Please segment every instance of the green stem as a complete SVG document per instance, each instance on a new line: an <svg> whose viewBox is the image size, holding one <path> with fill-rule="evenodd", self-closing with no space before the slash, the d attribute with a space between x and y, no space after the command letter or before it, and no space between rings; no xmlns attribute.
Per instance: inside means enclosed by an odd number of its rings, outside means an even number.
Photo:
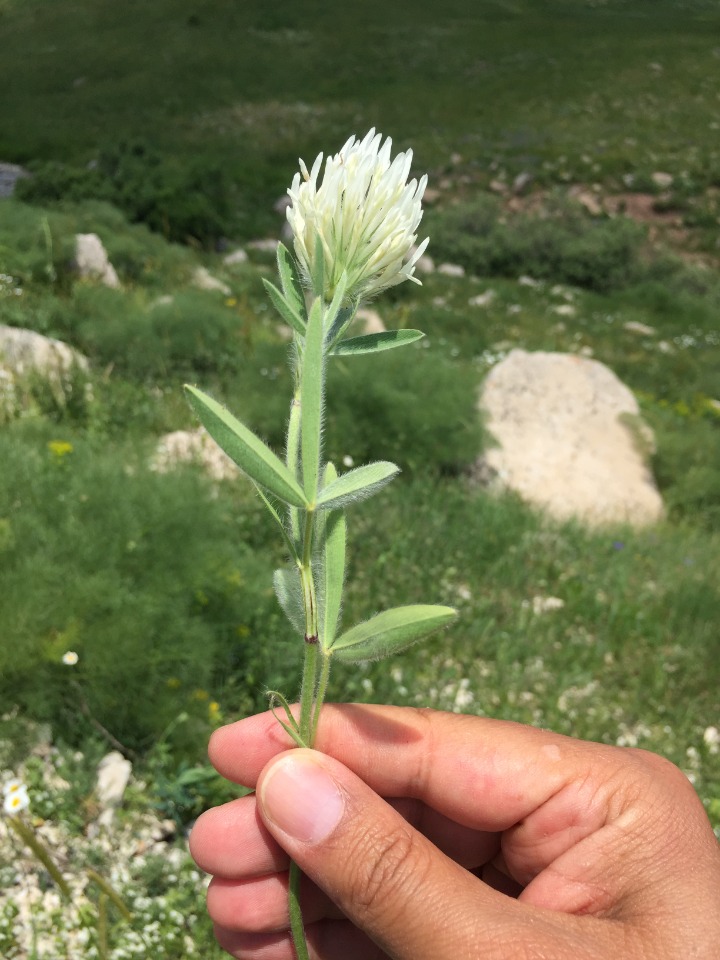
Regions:
<svg viewBox="0 0 720 960"><path fill-rule="evenodd" d="M309 960L309 954L304 929L302 914L299 899L299 891L301 875L301 871L295 862L291 862L289 877L289 888L288 897L291 931L296 954L298 960Z"/></svg>
<svg viewBox="0 0 720 960"><path fill-rule="evenodd" d="M314 714L310 733L309 746L313 747L316 734L321 709L325 698L330 670L331 660L331 656L321 651L322 661L315 699Z"/></svg>
<svg viewBox="0 0 720 960"><path fill-rule="evenodd" d="M71 899L70 890L60 871L43 844L39 841L30 827L17 816L9 816L8 822L18 835L32 851L36 858L40 861L52 878L66 899Z"/></svg>
<svg viewBox="0 0 720 960"><path fill-rule="evenodd" d="M300 704L300 719L299 723L301 740L309 746L312 727L313 708L315 699L318 652L318 643L316 637L314 641L306 641Z"/></svg>
<svg viewBox="0 0 720 960"><path fill-rule="evenodd" d="M99 896L98 905L98 952L101 960L107 960L108 953L107 950L108 946L107 935L107 902L108 898L106 893L101 892Z"/></svg>

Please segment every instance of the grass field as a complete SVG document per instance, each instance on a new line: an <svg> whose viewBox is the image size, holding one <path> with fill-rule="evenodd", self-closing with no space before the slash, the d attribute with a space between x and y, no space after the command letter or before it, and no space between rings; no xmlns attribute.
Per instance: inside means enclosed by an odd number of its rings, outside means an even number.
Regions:
<svg viewBox="0 0 720 960"><path fill-rule="evenodd" d="M395 290L376 303L387 326L424 329L423 345L376 359L338 360L328 381L327 457L396 460L404 472L383 494L351 512L347 623L390 605L425 601L458 605L459 622L441 636L387 664L335 669L331 697L430 706L520 720L587 738L660 751L687 771L720 832L720 641L720 13L715 2L521 0L408 4L300 5L212 0L102 3L97 0L0 0L0 160L26 164L36 175L19 198L0 200L0 322L61 338L89 357L89 372L73 371L58 388L32 378L0 411L0 771L22 773L31 788L34 815L46 841L67 846L70 871L100 865L124 894L140 928L167 960L215 956L197 877L185 859L126 854L151 812L176 820L179 833L204 808L233 794L204 764L204 744L214 725L264 707L267 686L296 694L300 651L271 594L271 574L284 555L252 491L241 481L217 485L192 466L161 475L151 465L161 435L194 425L180 388L188 380L214 393L277 448L282 444L290 390L285 342L262 291L273 255L249 247L247 264L224 265L224 250L281 231L274 207L298 164L374 125L414 152L417 172L429 171L433 196L424 221L434 259L463 264L465 278L428 274L421 288ZM551 523L511 496L493 497L472 482L470 468L487 440L476 412L476 391L485 373L514 346L589 354L606 363L634 390L657 441L651 464L667 507L667 520L646 531ZM70 956L80 941L98 950L94 916L38 905L35 953L25 952L17 922L15 849L2 833L0 860L0 952L9 958ZM109 746L98 732L98 722L133 753L137 780L120 820L122 859L87 842L95 762ZM120 291L78 280L69 266L76 232L98 232L121 278ZM141 959L148 949L114 917L109 957ZM191 278L200 265L224 282L230 293L197 290ZM49 724L57 753L29 755L46 734ZM555 610L533 613L534 598L561 599ZM61 664L67 649L79 652L77 667ZM467 302L492 290L485 308Z"/></svg>

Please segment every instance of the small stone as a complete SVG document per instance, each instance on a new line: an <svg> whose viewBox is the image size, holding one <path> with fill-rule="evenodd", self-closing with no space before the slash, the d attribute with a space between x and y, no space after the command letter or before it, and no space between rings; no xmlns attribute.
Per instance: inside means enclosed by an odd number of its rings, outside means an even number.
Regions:
<svg viewBox="0 0 720 960"><path fill-rule="evenodd" d="M603 208L597 197L593 194L587 191L579 191L574 196L575 200L589 213L593 216L599 216L603 214Z"/></svg>
<svg viewBox="0 0 720 960"><path fill-rule="evenodd" d="M78 273L81 278L96 280L111 288L119 288L120 284L116 271L110 262L106 251L100 239L96 234L77 234L75 240L75 265Z"/></svg>
<svg viewBox="0 0 720 960"><path fill-rule="evenodd" d="M460 265L449 263L442 263L437 269L440 274L450 277L457 278L461 278L465 276L465 269Z"/></svg>
<svg viewBox="0 0 720 960"><path fill-rule="evenodd" d="M672 175L666 172L658 171L652 173L651 178L652 182L660 189L664 190L668 189L672 186L674 179Z"/></svg>
<svg viewBox="0 0 720 960"><path fill-rule="evenodd" d="M265 238L252 241L246 245L251 249L259 252L276 253L277 249L278 241L272 238Z"/></svg>
<svg viewBox="0 0 720 960"><path fill-rule="evenodd" d="M232 266L244 264L248 262L248 256L245 250L241 248L238 248L226 254L223 258L223 263L228 266Z"/></svg>
<svg viewBox="0 0 720 960"><path fill-rule="evenodd" d="M434 272L436 268L433 258L426 254L424 254L415 262L415 268L416 272L424 274L430 274Z"/></svg>
<svg viewBox="0 0 720 960"><path fill-rule="evenodd" d="M484 293L476 295L468 300L468 304L471 306L475 306L485 308L491 305L497 295L494 289L487 289Z"/></svg>
<svg viewBox="0 0 720 960"><path fill-rule="evenodd" d="M216 291L228 297L232 292L231 288L222 281L212 275L205 267L199 266L195 270L192 276L192 281L194 285L200 289L207 291Z"/></svg>
<svg viewBox="0 0 720 960"><path fill-rule="evenodd" d="M526 171L523 171L515 177L512 188L512 192L516 195L523 193L533 180L534 178L532 174Z"/></svg>
<svg viewBox="0 0 720 960"><path fill-rule="evenodd" d="M653 335L657 332L654 327L648 325L638 321L628 321L623 324L623 328L628 331L642 335L649 336Z"/></svg>
<svg viewBox="0 0 720 960"><path fill-rule="evenodd" d="M500 194L504 194L508 192L508 188L507 184L503 181L496 178L491 180L489 184L489 188L492 192Z"/></svg>

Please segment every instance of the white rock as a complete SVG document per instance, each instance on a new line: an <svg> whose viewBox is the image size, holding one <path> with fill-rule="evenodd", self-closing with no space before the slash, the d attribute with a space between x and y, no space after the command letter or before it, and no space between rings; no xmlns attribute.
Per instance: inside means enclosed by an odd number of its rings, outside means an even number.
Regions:
<svg viewBox="0 0 720 960"><path fill-rule="evenodd" d="M15 377L22 376L34 370L55 378L77 366L86 371L90 365L86 357L61 341L47 337L30 330L0 325L0 360L5 368Z"/></svg>
<svg viewBox="0 0 720 960"><path fill-rule="evenodd" d="M476 295L468 300L468 304L471 306L475 306L484 308L490 306L496 296L496 292L492 289L487 289L484 293Z"/></svg>
<svg viewBox="0 0 720 960"><path fill-rule="evenodd" d="M674 179L672 175L666 172L656 171L651 176L652 181L659 189L668 189L672 186Z"/></svg>
<svg viewBox="0 0 720 960"><path fill-rule="evenodd" d="M641 526L659 520L663 511L662 501L638 446L652 447L652 434L639 418L639 407L632 393L607 367L597 361L565 354L515 350L490 370L483 385L480 400L488 429L499 445L487 450L478 466L480 475L492 476L496 485L514 490L528 501L560 519L575 517L591 524L623 522Z"/></svg>
<svg viewBox="0 0 720 960"><path fill-rule="evenodd" d="M427 274L435 273L435 264L432 258L428 254L423 254L416 262L415 267L416 273Z"/></svg>
<svg viewBox="0 0 720 960"><path fill-rule="evenodd" d="M241 248L238 248L226 254L223 258L223 263L228 266L231 266L248 263L248 256L245 250Z"/></svg>
<svg viewBox="0 0 720 960"><path fill-rule="evenodd" d="M236 478L239 470L234 463L209 436L202 427L194 431L175 431L165 435L159 441L151 465L152 469L160 473L170 472L177 464L198 462L212 478L219 481L230 480Z"/></svg>
<svg viewBox="0 0 720 960"><path fill-rule="evenodd" d="M232 292L230 287L222 281L212 275L205 267L200 266L195 269L192 278L193 285L200 289L208 291L217 291L228 297Z"/></svg>
<svg viewBox="0 0 720 960"><path fill-rule="evenodd" d="M98 802L102 809L98 821L98 825L107 826L112 822L115 809L120 806L132 771L132 764L117 751L113 751L103 757L98 766L97 779L95 790Z"/></svg>
<svg viewBox="0 0 720 960"><path fill-rule="evenodd" d="M442 263L437 269L440 274L450 277L460 278L465 276L465 270L462 266L450 263Z"/></svg>
<svg viewBox="0 0 720 960"><path fill-rule="evenodd" d="M96 280L111 288L119 288L120 284L116 271L110 262L106 251L99 237L93 233L88 234L78 234L75 238L75 263L78 274L83 278Z"/></svg>
<svg viewBox="0 0 720 960"><path fill-rule="evenodd" d="M254 250L262 252L275 253L279 242L275 239L269 238L264 238L249 242L248 247Z"/></svg>
<svg viewBox="0 0 720 960"><path fill-rule="evenodd" d="M623 324L623 328L627 331L647 336L654 335L656 332L655 328L638 321L628 321Z"/></svg>

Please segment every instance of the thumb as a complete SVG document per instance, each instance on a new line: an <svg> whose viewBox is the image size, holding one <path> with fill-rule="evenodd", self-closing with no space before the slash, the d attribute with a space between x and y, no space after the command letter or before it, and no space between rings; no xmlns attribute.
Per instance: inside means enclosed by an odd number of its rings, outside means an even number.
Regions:
<svg viewBox="0 0 720 960"><path fill-rule="evenodd" d="M257 785L258 808L266 827L305 873L339 906L343 913L391 956L403 960L477 955L478 947L485 941L497 941L497 927L506 925L519 905L495 892L442 853L353 773L333 758L311 750L295 749L279 756L266 767Z"/></svg>

